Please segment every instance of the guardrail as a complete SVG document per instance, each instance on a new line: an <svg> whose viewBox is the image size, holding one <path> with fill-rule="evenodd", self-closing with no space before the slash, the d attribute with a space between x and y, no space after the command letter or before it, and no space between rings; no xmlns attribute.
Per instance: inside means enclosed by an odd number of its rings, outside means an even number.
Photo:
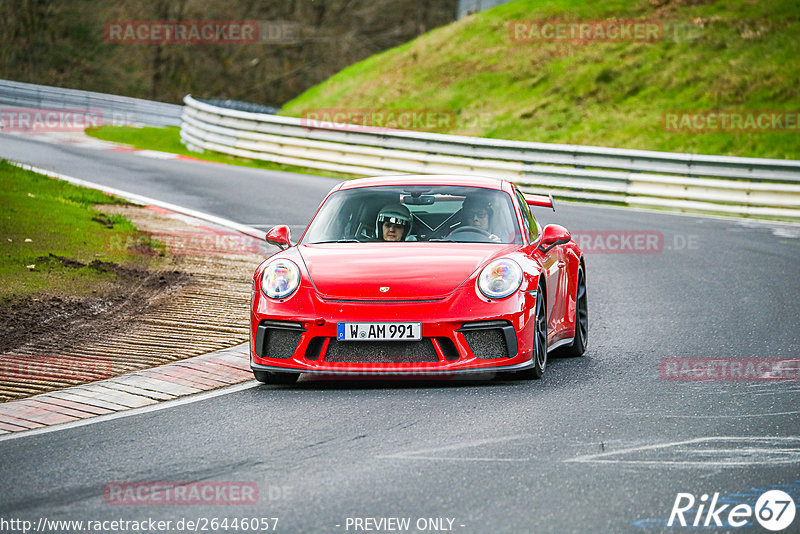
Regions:
<svg viewBox="0 0 800 534"><path fill-rule="evenodd" d="M103 125L122 125L139 124L157 126L180 126L181 120L182 106L140 99L94 92L69 89L4 80L0 80L0 105L40 109L60 109L101 111Z"/></svg>
<svg viewBox="0 0 800 534"><path fill-rule="evenodd" d="M531 191L546 189L559 198L698 212L800 220L800 161L716 156L501 140L399 130L366 131L364 127L347 124L321 123L303 119L227 109L208 104L186 95L181 127L181 140L189 149L200 152L207 150L248 158L362 176L407 173L480 175L508 179Z"/></svg>

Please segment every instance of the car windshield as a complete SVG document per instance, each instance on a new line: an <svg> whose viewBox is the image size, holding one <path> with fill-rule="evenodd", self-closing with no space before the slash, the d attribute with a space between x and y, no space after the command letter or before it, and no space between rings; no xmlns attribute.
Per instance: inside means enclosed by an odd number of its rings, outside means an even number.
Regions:
<svg viewBox="0 0 800 534"><path fill-rule="evenodd" d="M521 244L522 240L511 197L503 191L473 187L445 186L382 186L339 190L329 197L311 223L302 240L303 244L350 242L401 241L457 242Z"/></svg>

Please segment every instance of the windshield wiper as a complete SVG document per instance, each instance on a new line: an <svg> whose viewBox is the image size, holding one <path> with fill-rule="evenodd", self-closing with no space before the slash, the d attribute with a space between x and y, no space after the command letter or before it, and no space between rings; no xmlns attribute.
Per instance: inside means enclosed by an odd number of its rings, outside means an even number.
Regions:
<svg viewBox="0 0 800 534"><path fill-rule="evenodd" d="M310 243L311 244L319 244L340 243L360 243L361 241L351 238L345 238L347 239L331 240L321 241Z"/></svg>
<svg viewBox="0 0 800 534"><path fill-rule="evenodd" d="M431 242L457 242L451 238L432 238L427 241Z"/></svg>

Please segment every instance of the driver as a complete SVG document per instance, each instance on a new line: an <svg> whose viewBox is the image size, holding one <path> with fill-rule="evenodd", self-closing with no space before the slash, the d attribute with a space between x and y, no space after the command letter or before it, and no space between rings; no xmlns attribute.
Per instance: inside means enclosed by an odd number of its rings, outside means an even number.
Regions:
<svg viewBox="0 0 800 534"><path fill-rule="evenodd" d="M381 241L403 241L407 239L411 231L413 223L413 219L410 210L405 206L399 203L393 203L385 206L379 211L376 220L376 234Z"/></svg>
<svg viewBox="0 0 800 534"><path fill-rule="evenodd" d="M469 226L481 229L489 233L489 239L496 242L500 242L500 238L492 233L490 229L492 219L494 214L491 202L487 199L481 196L475 196L473 195L465 199L462 205L461 216L461 227Z"/></svg>

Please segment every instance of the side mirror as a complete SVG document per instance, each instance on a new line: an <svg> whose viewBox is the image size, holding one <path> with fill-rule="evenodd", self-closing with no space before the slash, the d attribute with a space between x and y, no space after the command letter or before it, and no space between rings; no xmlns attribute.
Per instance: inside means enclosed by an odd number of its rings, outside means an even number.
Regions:
<svg viewBox="0 0 800 534"><path fill-rule="evenodd" d="M274 245L282 250L291 246L290 237L290 230L288 226L284 225L280 225L272 227L266 234L265 239L267 243Z"/></svg>
<svg viewBox="0 0 800 534"><path fill-rule="evenodd" d="M543 252L547 252L555 246L568 243L571 239L571 235L569 231L562 226L555 224L550 224L543 229L541 242L538 248Z"/></svg>

